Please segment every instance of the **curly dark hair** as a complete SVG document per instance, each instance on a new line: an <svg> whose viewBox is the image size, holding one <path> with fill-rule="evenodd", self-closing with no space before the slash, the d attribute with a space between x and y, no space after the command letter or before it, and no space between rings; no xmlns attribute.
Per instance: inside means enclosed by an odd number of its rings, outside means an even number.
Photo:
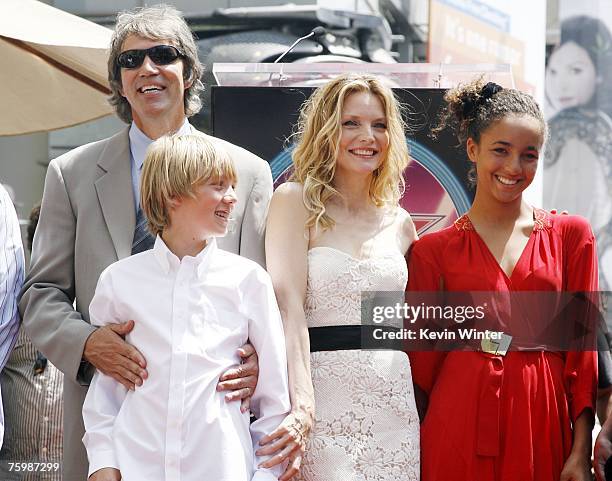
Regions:
<svg viewBox="0 0 612 481"><path fill-rule="evenodd" d="M446 103L433 130L434 135L447 127L452 128L459 141L460 145L465 145L468 138L472 138L475 142L479 143L481 133L494 123L508 115L528 115L539 121L545 138L547 137L547 125L542 112L539 106L532 96L518 90L501 88L492 83L486 83L480 78L468 84L459 86L446 92L444 99Z"/></svg>
<svg viewBox="0 0 612 481"><path fill-rule="evenodd" d="M487 83L481 77L469 83L460 85L453 89L448 90L444 96L445 105L439 115L437 123L432 130L432 137L437 137L440 132L446 128L451 128L457 137L460 145L466 146L467 138L471 138L479 144L481 134L495 122L509 115L529 115L540 123L544 140L548 135L548 128L543 113L534 98L530 95L515 89L507 89L491 82ZM475 185L475 168L472 164L468 177L470 184Z"/></svg>

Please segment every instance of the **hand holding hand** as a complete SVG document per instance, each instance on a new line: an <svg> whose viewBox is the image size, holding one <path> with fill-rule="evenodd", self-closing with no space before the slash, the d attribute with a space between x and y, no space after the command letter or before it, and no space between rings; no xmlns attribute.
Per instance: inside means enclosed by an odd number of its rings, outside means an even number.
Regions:
<svg viewBox="0 0 612 481"><path fill-rule="evenodd" d="M312 419L303 413L291 412L283 421L275 431L261 438L259 445L264 446L257 450L256 454L261 456L270 455L271 457L260 466L268 468L279 464L288 459L288 464L286 470L278 481L285 481L290 479L298 473L301 465L303 455L305 451L306 440L310 432L312 425Z"/></svg>
<svg viewBox="0 0 612 481"><path fill-rule="evenodd" d="M130 390L134 390L136 386L140 386L147 377L146 362L141 353L122 338L134 328L134 321L130 320L124 323L107 325L99 328L88 337L84 348L83 357L105 375L110 376Z"/></svg>

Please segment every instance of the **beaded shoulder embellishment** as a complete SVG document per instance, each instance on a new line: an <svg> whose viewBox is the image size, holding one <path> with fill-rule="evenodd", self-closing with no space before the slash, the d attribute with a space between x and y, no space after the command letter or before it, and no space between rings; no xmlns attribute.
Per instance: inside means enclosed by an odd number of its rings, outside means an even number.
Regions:
<svg viewBox="0 0 612 481"><path fill-rule="evenodd" d="M550 229L552 226L552 221L550 215L547 211L540 209L534 207L534 230L539 230Z"/></svg>
<svg viewBox="0 0 612 481"><path fill-rule="evenodd" d="M460 217L454 222L455 227L460 231L469 231L474 230L473 224L471 222L467 214L465 214Z"/></svg>
<svg viewBox="0 0 612 481"><path fill-rule="evenodd" d="M534 230L539 231L539 230L550 229L552 226L552 221L550 215L547 211L540 209L534 207ZM474 227L467 214L464 214L455 221L454 224L457 230L462 231L471 231L475 230Z"/></svg>

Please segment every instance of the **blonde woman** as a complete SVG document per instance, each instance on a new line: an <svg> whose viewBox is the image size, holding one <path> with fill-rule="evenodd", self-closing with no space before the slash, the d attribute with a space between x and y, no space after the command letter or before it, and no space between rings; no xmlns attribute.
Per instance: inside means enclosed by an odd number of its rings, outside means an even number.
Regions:
<svg viewBox="0 0 612 481"><path fill-rule="evenodd" d="M349 74L339 77L318 89L303 107L300 118L297 145L293 155L295 170L292 180L276 189L270 207L266 238L267 263L283 318L289 359L289 376L292 412L279 429L265 438L262 453L276 452L271 464L288 458L290 464L281 480L288 479L301 467L300 479L312 481L348 480L417 480L419 476L419 422L415 406L409 361L405 353L397 351L365 351L359 349L361 293L365 291L401 291L408 280L404 255L417 236L410 215L397 204L403 191L402 174L409 161L403 124L394 94L375 77Z"/></svg>

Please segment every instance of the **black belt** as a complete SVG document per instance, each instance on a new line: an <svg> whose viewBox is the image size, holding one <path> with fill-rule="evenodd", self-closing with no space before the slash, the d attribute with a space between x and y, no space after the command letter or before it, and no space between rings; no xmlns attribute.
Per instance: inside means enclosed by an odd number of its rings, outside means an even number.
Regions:
<svg viewBox="0 0 612 481"><path fill-rule="evenodd" d="M375 340L373 331L381 326L371 325L342 325L340 326L328 326L308 328L310 340L310 352L346 350L375 349L405 351L405 346L404 341L387 339L383 340ZM394 328L385 327L386 331Z"/></svg>

